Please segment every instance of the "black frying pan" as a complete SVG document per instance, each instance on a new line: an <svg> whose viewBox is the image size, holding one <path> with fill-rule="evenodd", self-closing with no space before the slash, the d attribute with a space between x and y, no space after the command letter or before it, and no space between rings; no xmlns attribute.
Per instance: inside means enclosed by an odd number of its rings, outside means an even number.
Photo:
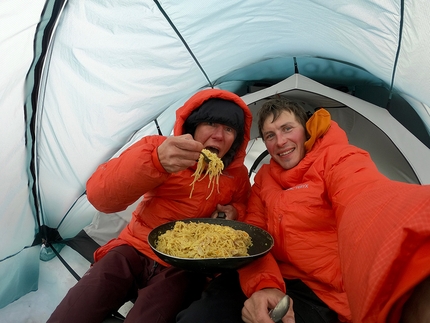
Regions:
<svg viewBox="0 0 430 323"><path fill-rule="evenodd" d="M195 219L179 220L186 223L195 222L223 225L231 227L237 230L242 230L248 233L252 240L253 245L248 250L249 256L234 257L228 258L206 258L202 259L186 258L181 258L162 253L155 248L155 243L160 235L173 228L177 221L168 222L153 229L148 236L148 241L150 246L156 255L170 265L178 267L186 270L213 273L237 269L268 253L273 246L274 242L273 237L267 232L258 227L252 225L237 221L228 220L220 218L199 218Z"/></svg>

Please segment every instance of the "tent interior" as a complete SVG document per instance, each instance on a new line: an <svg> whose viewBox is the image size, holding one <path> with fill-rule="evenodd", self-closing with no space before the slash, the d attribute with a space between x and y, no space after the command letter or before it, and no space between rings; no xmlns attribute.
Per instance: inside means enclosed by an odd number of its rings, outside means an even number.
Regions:
<svg viewBox="0 0 430 323"><path fill-rule="evenodd" d="M336 1L272 1L263 6L260 1L206 2L205 7L192 0L182 2L138 0L126 4L96 0L84 1L37 0L29 4L22 0L0 3L0 11L6 14L0 24L0 52L5 59L0 64L3 73L0 102L4 117L0 118L2 150L0 155L3 171L0 188L0 233L6 244L0 254L0 310L28 293L38 291L40 261L50 262L59 256L64 245L70 246L91 263L94 249L116 235L127 224L135 205L117 214L100 214L86 199L85 182L99 164L117 156L134 142L149 134L171 135L176 111L194 92L210 87L229 90L241 96L254 114L266 99L280 95L298 102L311 112L320 107L326 108L347 134L350 143L369 151L379 170L389 178L410 183L430 184L430 94L426 90L430 85L428 56L430 45L426 32L430 26L426 14L430 9L428 4L409 1L357 1L352 4ZM251 182L260 165L269 161L254 118L246 160ZM73 272L74 265L64 256L64 260ZM16 25L12 17L22 17Z"/></svg>
<svg viewBox="0 0 430 323"><path fill-rule="evenodd" d="M349 142L369 152L381 172L391 179L411 183L421 183L429 180L427 173L427 164L421 156L406 158L405 155L414 156L413 152L420 149L426 152L426 146L406 129L385 110L344 92L330 88L303 76L299 74L294 74L288 78L271 86L254 85L249 88L250 92L242 96L254 115L265 101L270 98L280 96L299 103L310 113L322 107L329 111L333 119L346 131ZM138 201L123 212L111 214L96 213L91 224L87 226L75 236L64 242L76 250L92 263L93 253L97 247L106 243L111 239L116 237L119 233L131 219L131 213L136 207ZM259 135L255 117L251 131L252 139L248 145L245 163L249 170L250 182L262 164L271 160ZM139 139L140 135L132 141Z"/></svg>

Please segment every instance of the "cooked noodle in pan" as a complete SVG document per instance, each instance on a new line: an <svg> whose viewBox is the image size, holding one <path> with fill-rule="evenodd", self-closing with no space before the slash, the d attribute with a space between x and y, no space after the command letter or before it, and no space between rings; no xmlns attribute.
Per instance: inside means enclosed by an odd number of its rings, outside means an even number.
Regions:
<svg viewBox="0 0 430 323"><path fill-rule="evenodd" d="M247 232L234 229L228 226L204 223L187 223L178 221L173 228L160 235L155 243L156 249L161 252L173 256L183 258L225 258L241 256L248 256L248 249L252 244L251 238Z"/></svg>

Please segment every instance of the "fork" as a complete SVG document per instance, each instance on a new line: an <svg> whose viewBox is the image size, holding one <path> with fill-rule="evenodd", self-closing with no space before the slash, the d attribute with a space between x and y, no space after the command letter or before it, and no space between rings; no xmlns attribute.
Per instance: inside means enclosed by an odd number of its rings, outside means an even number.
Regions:
<svg viewBox="0 0 430 323"><path fill-rule="evenodd" d="M212 161L211 160L205 153L201 152L200 152L203 156L204 157L204 161L208 164Z"/></svg>

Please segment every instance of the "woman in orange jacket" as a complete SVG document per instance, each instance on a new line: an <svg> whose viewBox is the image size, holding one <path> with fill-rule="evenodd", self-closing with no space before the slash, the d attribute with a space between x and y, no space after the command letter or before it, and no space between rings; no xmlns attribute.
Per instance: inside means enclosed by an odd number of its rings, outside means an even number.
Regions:
<svg viewBox="0 0 430 323"><path fill-rule="evenodd" d="M263 165L256 175L248 205L245 221L271 232L275 243L269 254L239 270L240 285L232 279L228 284L210 286L213 291L204 291L204 297L179 314L177 323L190 323L198 319L202 322L221 322L273 323L268 312L287 294L292 298L294 313L291 309L281 322L313 323L318 322L390 323L429 322L430 303L430 187L392 181L379 172L367 152L349 144L345 133L324 109L317 110L309 120L303 108L297 104L280 98L267 101L260 110L258 123L260 134L271 156L270 164ZM241 319L216 319L223 308L233 308L243 314ZM225 297L235 292L235 298Z"/></svg>
<svg viewBox="0 0 430 323"><path fill-rule="evenodd" d="M246 147L249 140L252 117L247 106L240 97L228 91L212 89L197 92L177 112L173 136L167 137L156 135L145 137L130 147L119 156L99 166L87 183L88 200L101 212L111 213L123 210L143 196L143 200L133 213L131 221L119 236L98 249L94 255L95 263L76 285L69 292L47 322L67 322L92 323L101 322L128 300L135 299L134 304L124 322L174 322L176 313L200 295L205 280L204 276L171 267L154 254L147 241L148 234L154 228L169 221L216 216L218 212L224 212L227 219L243 219L250 190L250 185L244 161ZM191 197L193 174L201 151L205 148L218 155L224 163L224 169L219 179L219 193L216 189L210 195L209 176L195 183Z"/></svg>

